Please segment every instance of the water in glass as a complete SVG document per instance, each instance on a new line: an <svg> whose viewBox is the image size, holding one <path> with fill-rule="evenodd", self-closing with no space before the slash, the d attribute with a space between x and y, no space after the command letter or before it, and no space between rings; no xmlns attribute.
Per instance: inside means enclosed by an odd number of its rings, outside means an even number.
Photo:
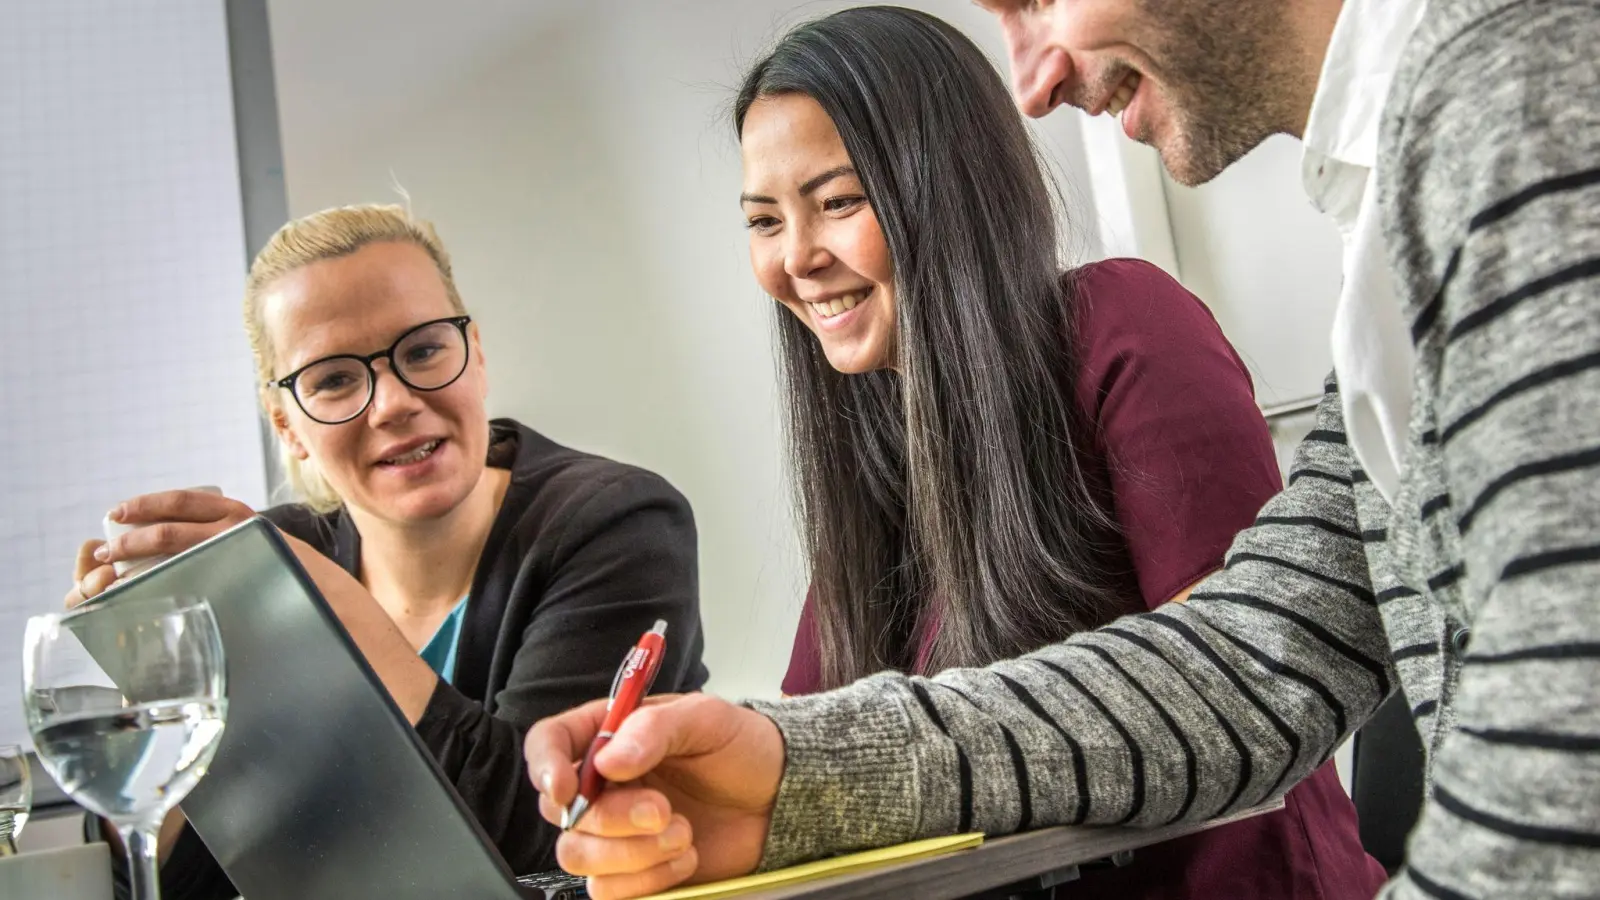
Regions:
<svg viewBox="0 0 1600 900"><path fill-rule="evenodd" d="M40 756L51 760L53 772L62 789L91 811L114 821L142 816L146 810L171 807L171 798L186 796L204 774L212 758L224 724L220 704L203 698L141 704L105 713L89 713L62 719L44 727L35 735Z"/></svg>
<svg viewBox="0 0 1600 900"><path fill-rule="evenodd" d="M225 679L221 640L210 605L202 598L145 598L108 601L66 613L30 619L24 639L24 705L39 760L64 791L81 805L111 821L127 847L133 900L159 899L155 835L164 816L185 797L206 772L223 733L226 709Z"/></svg>

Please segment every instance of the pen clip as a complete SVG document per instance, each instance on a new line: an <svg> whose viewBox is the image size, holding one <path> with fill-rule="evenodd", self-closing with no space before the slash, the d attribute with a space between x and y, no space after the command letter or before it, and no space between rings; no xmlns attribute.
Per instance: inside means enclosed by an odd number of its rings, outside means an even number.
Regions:
<svg viewBox="0 0 1600 900"><path fill-rule="evenodd" d="M622 662L614 676L614 678L608 693L608 697L613 700L615 699L619 690L625 674L629 669L634 659L634 655L641 651L636 647L631 649Z"/></svg>

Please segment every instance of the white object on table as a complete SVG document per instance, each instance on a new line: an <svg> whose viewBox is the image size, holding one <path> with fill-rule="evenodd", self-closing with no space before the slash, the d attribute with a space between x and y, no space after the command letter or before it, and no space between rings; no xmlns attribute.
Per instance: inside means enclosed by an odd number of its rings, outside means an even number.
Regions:
<svg viewBox="0 0 1600 900"><path fill-rule="evenodd" d="M0 898L49 898L53 900L111 900L113 893L110 856L107 843L98 842L87 844L26 853L0 859Z"/></svg>
<svg viewBox="0 0 1600 900"><path fill-rule="evenodd" d="M119 579L132 577L152 567L171 556L157 556L112 563L114 570ZM128 532L139 526L114 522L108 515L101 521L105 538L108 542L120 535ZM186 490L211 493L220 496L224 493L216 486L207 485L188 488Z"/></svg>

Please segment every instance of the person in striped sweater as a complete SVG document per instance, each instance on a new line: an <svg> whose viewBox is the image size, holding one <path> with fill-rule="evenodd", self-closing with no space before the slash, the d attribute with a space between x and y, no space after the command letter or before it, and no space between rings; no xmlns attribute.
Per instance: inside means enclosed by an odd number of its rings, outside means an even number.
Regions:
<svg viewBox="0 0 1600 900"><path fill-rule="evenodd" d="M596 897L632 896L692 877L700 881L837 852L961 830L1007 833L1028 809L1033 824L1200 820L1271 798L1311 772L1393 691L1403 691L1428 756L1429 792L1403 868L1380 892L1385 898L1592 897L1600 893L1600 414L1600 65L1600 8L1591 0L1385 0L1093 0L1035 3L989 1L1008 37L1019 105L1038 116L1063 103L1121 114L1125 132L1155 145L1175 178L1203 183L1273 132L1305 139L1307 194L1342 226L1346 278L1333 333L1335 366L1314 430L1297 452L1287 487L1232 544L1223 570L1199 584L1187 603L1120 620L1017 659L920 678L885 672L816 696L738 706L707 696L672 698L635 713L597 763L617 783L559 849L564 863L590 875ZM574 795L573 763L597 728L601 708L591 705L542 722L529 733L526 755L548 816ZM686 816L694 843L664 851L650 824Z"/></svg>

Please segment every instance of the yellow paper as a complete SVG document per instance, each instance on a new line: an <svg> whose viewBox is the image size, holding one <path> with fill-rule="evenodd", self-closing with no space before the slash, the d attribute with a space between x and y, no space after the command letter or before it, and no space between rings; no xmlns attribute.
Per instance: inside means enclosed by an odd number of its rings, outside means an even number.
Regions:
<svg viewBox="0 0 1600 900"><path fill-rule="evenodd" d="M978 846L985 839L982 833L965 834L934 838L817 861L779 870L675 890L650 896L644 900L715 900L761 889L773 888L941 855Z"/></svg>

